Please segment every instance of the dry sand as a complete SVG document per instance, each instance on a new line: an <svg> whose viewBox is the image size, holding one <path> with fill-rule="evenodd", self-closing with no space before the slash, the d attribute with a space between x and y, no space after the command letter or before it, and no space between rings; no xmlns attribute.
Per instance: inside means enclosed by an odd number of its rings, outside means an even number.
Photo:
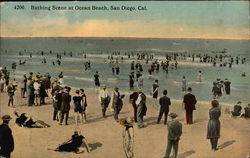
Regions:
<svg viewBox="0 0 250 158"><path fill-rule="evenodd" d="M7 107L7 93L0 93L0 115L9 114L14 118L10 122L10 127L12 130L15 142L15 148L11 158L76 158L80 157L93 158L124 158L124 154L122 146L122 127L114 121L112 113L108 111L108 118L101 118L101 109L95 90L87 90L86 94L88 98L87 117L87 123L76 127L74 121L74 113L72 107L70 111L69 126L59 126L57 121L52 121L53 108L50 99L47 99L47 105L39 106L27 107L25 99L20 98L19 88L15 95L14 100L15 108ZM178 114L178 118L183 125L183 133L179 145L178 158L246 158L250 152L250 121L240 118L234 119L224 112L226 105L222 105L222 115L220 119L221 123L221 137L218 144L219 146L219 151L212 151L210 147L210 143L206 136L209 104L200 104L198 100L197 109L194 113L194 125L186 125L184 117L185 113L180 103L173 103L170 108L170 112L174 112ZM146 128L140 129L135 125L135 150L134 148L135 158L162 158L165 153L166 146L167 128L161 121L161 124L156 124L156 120L158 115L158 108L150 106L152 101L149 97L147 98L148 112L145 118ZM55 152L47 149L50 148L55 148L69 138L70 138L76 128L81 130L81 133L87 138L92 153L85 152L80 154ZM17 126L14 122L16 118L13 113L14 109L21 113L24 112L36 119L42 120L51 125L51 128L34 129L30 129ZM128 95L124 100L124 106L118 118L128 117L133 115L131 106L128 102Z"/></svg>

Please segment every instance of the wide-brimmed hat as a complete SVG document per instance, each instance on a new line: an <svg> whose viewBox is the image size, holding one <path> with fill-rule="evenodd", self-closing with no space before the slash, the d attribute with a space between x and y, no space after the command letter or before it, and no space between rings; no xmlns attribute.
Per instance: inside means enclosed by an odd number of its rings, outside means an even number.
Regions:
<svg viewBox="0 0 250 158"><path fill-rule="evenodd" d="M176 118L178 115L175 113L170 113L168 116L172 118Z"/></svg>
<svg viewBox="0 0 250 158"><path fill-rule="evenodd" d="M2 120L11 120L12 119L10 115L4 115L3 117L2 115Z"/></svg>

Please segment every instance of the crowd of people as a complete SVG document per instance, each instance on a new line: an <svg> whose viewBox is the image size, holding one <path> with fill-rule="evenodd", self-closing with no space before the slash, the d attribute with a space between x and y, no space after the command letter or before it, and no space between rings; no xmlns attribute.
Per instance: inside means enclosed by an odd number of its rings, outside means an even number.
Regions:
<svg viewBox="0 0 250 158"><path fill-rule="evenodd" d="M3 93L5 88L9 98L8 102L8 106L15 107L14 102L15 92L20 85L21 97L27 100L27 106L35 106L45 105L49 99L45 98L52 98L53 110L52 115L52 119L62 125L64 121L67 126L72 103L74 110L75 125L79 125L78 121L80 116L80 124L87 123L87 116L86 109L88 105L86 95L84 89L77 89L71 93L71 87L65 85L63 79L63 71L59 74L57 79L52 80L49 73L43 74L30 72L28 77L24 75L19 85L14 79L10 81L9 71L5 67L1 71L0 89ZM139 129L146 127L144 120L148 110L147 105L147 98L143 90L143 76L142 78L143 67L141 63L132 61L131 66L131 72L129 76L129 86L132 91L128 97L133 109L133 119L129 118L120 120L119 115L123 107L123 102L125 95L120 92L118 87L114 87L113 91L109 93L106 86L100 84L100 77L98 71L95 72L94 77L95 86L99 89L98 96L100 107L103 119L107 117L106 112L108 108L113 112L114 120L119 123L124 127L123 136L124 150L126 158L130 158L134 157L133 148L133 122L136 123ZM153 106L160 105L159 114L155 123L159 124L164 114L164 123L168 129L168 139L165 158L169 158L172 147L173 149L173 157L177 158L179 140L182 134L182 123L174 119L179 116L175 113L169 113L171 104L171 99L167 96L168 90L164 89L159 99L159 90L158 79L152 84L151 93L153 101ZM152 61L148 71L149 75L160 70L160 66L167 74L170 66L171 69L178 69L178 60L188 60L189 57L193 62L198 57L200 62L207 63L213 63L213 66L216 66L216 61L225 62L230 58L231 68L235 58L230 56L222 55L213 57L208 55L200 55L176 53L166 55L166 61L162 61L154 60L154 56L143 53L128 53L126 57L137 56L138 61L144 60L148 63ZM217 146L220 135L220 123L219 119L221 114L221 109L217 100L213 100L211 103L212 108L209 111L209 119L207 129L207 139L210 139L212 150L218 150ZM9 157L14 148L14 141L8 123L12 118L8 115L2 117L3 123L0 127L0 156ZM192 92L192 88L187 86L187 80L183 75L181 89L184 94L183 99L183 105L186 115L186 125L193 125L193 113L196 108L197 101L195 96ZM76 131L70 140L65 142L57 147L54 151L68 151L77 153L81 153L80 147L84 143L88 152L90 151L86 139ZM51 126L40 120L35 120L24 113L20 114L14 112L17 117L16 122L18 126L30 128L46 128ZM224 81L220 79L214 80L212 91L214 99L220 98L225 90L226 95L230 95L230 88L231 82L226 78ZM250 118L250 108L249 104L244 108L245 112L241 112L242 108L239 101L230 114L234 117L240 116L246 118ZM120 75L120 69L117 58L116 67L112 61L112 74ZM85 70L91 69L91 63L89 61L85 63ZM107 58L114 61L113 56L121 55L117 52ZM202 72L199 70L199 81L202 82ZM57 53L57 60L61 62L61 55ZM238 65L240 58L237 56L235 61ZM135 82L137 82L137 88L133 87ZM241 58L243 65L246 59ZM44 58L42 63L46 64L46 59ZM70 55L72 58L73 54L71 51ZM32 58L32 53L29 57ZM167 120L170 116L170 121Z"/></svg>

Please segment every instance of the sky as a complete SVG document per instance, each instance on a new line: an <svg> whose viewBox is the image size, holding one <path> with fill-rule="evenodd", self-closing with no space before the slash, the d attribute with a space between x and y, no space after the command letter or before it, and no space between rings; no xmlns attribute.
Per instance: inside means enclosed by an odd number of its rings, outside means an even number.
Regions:
<svg viewBox="0 0 250 158"><path fill-rule="evenodd" d="M249 6L248 1L195 1L191 2L185 1L133 1L112 1L114 2L107 1L105 2L1 2L1 20L0 18L1 25L0 32L2 37L126 37L149 38L191 38L214 39L249 39ZM106 6L109 10L47 10L31 10L31 5L36 6L63 6L67 7L72 6L90 7L95 6ZM120 7L124 6L129 7L136 7L135 11L121 10L110 10L110 6ZM146 6L147 10L138 10L138 6ZM14 9L16 6L24 6L26 9Z"/></svg>

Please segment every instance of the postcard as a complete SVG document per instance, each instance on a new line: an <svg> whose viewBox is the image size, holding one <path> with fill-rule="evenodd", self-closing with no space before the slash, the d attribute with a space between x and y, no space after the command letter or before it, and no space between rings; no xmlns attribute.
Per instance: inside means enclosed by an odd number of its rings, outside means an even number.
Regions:
<svg viewBox="0 0 250 158"><path fill-rule="evenodd" d="M75 158L79 157L94 158L199 158L249 158L250 143L249 138L250 130L249 126L250 108L250 86L249 1L59 1L44 1L30 2L1 2L0 35L0 150L0 157L9 158Z"/></svg>

